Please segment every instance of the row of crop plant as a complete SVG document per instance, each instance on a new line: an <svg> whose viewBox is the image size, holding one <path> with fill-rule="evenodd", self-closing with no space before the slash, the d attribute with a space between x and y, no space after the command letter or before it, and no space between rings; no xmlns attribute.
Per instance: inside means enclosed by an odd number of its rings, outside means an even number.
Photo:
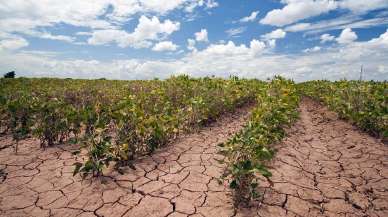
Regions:
<svg viewBox="0 0 388 217"><path fill-rule="evenodd" d="M362 129L376 136L386 138L388 137L388 82L360 81L348 81L344 80L332 82L323 80L321 81L311 81L299 84L300 89L302 94L306 95L322 102L328 106L332 110L338 113L339 117L349 120Z"/></svg>
<svg viewBox="0 0 388 217"><path fill-rule="evenodd" d="M229 79L207 78L192 79L187 76L179 76L164 80L130 81L86 80L56 79L1 79L0 99L1 103L1 128L4 134L9 133L14 137L16 151L18 142L26 137L33 136L39 139L43 148L71 141L79 143L87 150L87 160L76 164L75 173L99 175L104 167L113 161L126 164L130 163L139 156L150 153L166 143L180 133L202 125L208 121L216 118L223 113L230 111L241 105L254 101L258 90L265 83L258 80L239 79L233 76Z"/></svg>
<svg viewBox="0 0 388 217"><path fill-rule="evenodd" d="M228 180L234 192L235 205L243 204L248 205L252 199L258 196L256 190L259 184L259 175L269 178L271 174L267 167L268 163L274 155L274 150L272 144L280 141L285 135L285 127L290 126L296 119L298 115L297 109L299 100L299 96L297 92L296 86L293 81L287 80L277 77L269 83L261 87L261 91L258 91L257 100L257 106L253 110L249 121L241 131L231 138L225 143L221 144L221 153L227 157L223 161L227 166L222 178Z"/></svg>

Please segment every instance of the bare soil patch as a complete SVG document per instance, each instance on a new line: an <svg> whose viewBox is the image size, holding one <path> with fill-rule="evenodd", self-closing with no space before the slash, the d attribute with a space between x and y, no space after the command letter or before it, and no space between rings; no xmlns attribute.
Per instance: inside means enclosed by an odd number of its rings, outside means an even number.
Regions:
<svg viewBox="0 0 388 217"><path fill-rule="evenodd" d="M361 132L355 127L344 121L338 119L337 115L311 99L303 99L300 106L300 119L290 131L288 136L278 147L278 151L272 165L273 178L271 178L274 183L272 187L267 183L261 183L267 186L262 189L264 193L262 201L254 210L245 210L245 216L260 216L264 217L293 216L363 216L383 217L388 215L388 147L379 140Z"/></svg>
<svg viewBox="0 0 388 217"><path fill-rule="evenodd" d="M22 141L19 146L19 152L16 156L11 146L12 142L10 137L1 137L0 142L4 148L0 151L0 168L2 172L0 176L0 216L56 216L60 217L71 216L124 216L131 217L198 216L232 216L234 212L233 203L230 191L225 185L219 185L217 181L223 170L223 166L216 161L224 157L217 154L217 144L225 141L241 129L249 116L249 111L253 106L248 106L237 110L235 114L228 114L198 132L182 136L168 146L158 150L150 156L146 156L135 163L136 170L128 168L120 173L112 169L104 172L104 177L82 179L78 176L73 177L73 164L83 158L82 154L78 157L71 154L77 148L66 145L50 148L44 151L39 148L39 142L33 139Z"/></svg>
<svg viewBox="0 0 388 217"><path fill-rule="evenodd" d="M11 146L7 147L11 142L10 137L0 137L0 143L3 148L0 152L0 216L129 216L133 217L144 216L209 216L213 217L240 216L260 216L264 217L295 216L372 216L379 217L388 216L388 148L381 141L361 132L349 124L339 119L335 114L319 104L308 99L303 99L300 108L300 120L289 131L289 135L281 144L277 145L278 151L271 166L273 186L264 179L261 184L262 198L250 208L234 210L231 192L226 185L219 185L217 180L224 168L216 160L224 157L217 154L217 144L225 141L233 134L240 130L249 116L249 107L241 109L235 114L225 116L216 122L198 132L182 136L170 145L157 151L153 155L142 158L135 163L136 169L127 169L121 174L113 170L104 171L105 176L99 179L89 178L83 180L78 176L72 177L73 163L80 159L70 153L76 147L62 146L41 150L36 140L24 140L20 146L20 154L15 155Z"/></svg>

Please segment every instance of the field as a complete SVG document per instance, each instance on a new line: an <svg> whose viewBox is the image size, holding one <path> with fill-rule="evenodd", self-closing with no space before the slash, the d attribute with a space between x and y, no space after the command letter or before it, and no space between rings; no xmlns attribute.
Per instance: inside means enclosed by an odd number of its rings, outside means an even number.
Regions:
<svg viewBox="0 0 388 217"><path fill-rule="evenodd" d="M145 80L133 81L9 78L0 80L0 216L236 216L388 216L388 174L387 163L388 149L385 143L388 136L388 82L346 81L312 81L298 84L280 77L265 81L232 77L224 79L210 77L196 78L178 76L163 80Z"/></svg>

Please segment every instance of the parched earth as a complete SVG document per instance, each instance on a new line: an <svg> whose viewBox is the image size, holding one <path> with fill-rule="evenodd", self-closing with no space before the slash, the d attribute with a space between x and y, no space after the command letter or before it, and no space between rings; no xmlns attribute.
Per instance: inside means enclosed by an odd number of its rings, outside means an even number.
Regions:
<svg viewBox="0 0 388 217"><path fill-rule="evenodd" d="M388 216L388 147L374 138L357 130L349 124L338 119L335 114L309 99L303 99L300 108L300 120L289 131L289 136L280 144L276 145L278 152L271 165L273 174L272 185L266 181L262 181L260 190L262 197L249 208L234 210L231 193L226 185L219 185L217 180L224 167L215 160L223 158L217 152L217 144L224 141L239 130L249 117L248 108L241 109L235 114L226 116L198 132L182 136L171 144L136 162L136 170L128 169L119 173L114 170L106 170L103 177L82 179L78 176L72 177L73 163L82 159L71 154L75 147L65 145L48 149L44 151L38 148L38 142L32 139L21 142L19 155L14 155L9 136L0 139L0 216L126 216L130 217L147 216L161 217L168 216L209 216L213 217L240 216L260 216L264 217L283 216Z"/></svg>
<svg viewBox="0 0 388 217"><path fill-rule="evenodd" d="M19 154L15 155L12 147L8 147L11 143L10 138L2 138L0 154L0 168L6 173L2 177L6 179L0 184L0 216L56 216L60 217L73 216L105 216L146 217L215 216L232 216L234 212L230 191L224 185L219 185L217 180L223 171L223 166L219 164L217 160L222 158L217 152L217 144L225 141L235 133L241 129L249 116L250 107L245 107L232 114L226 115L221 119L198 132L186 135L181 137L168 146L157 151L150 156L138 160L135 164L136 170L128 168L120 173L113 170L104 171L104 178L90 178L83 180L78 176L73 177L74 162L82 159L71 154L75 148L67 145L41 150L37 140L29 140L21 142L19 146Z"/></svg>
<svg viewBox="0 0 388 217"><path fill-rule="evenodd" d="M273 187L268 183L263 183L266 187L262 189L263 197L259 207L254 210L245 210L246 216L276 217L281 216L355 216L388 217L388 147L376 139L358 130L347 122L338 119L335 113L329 111L318 103L306 98L301 101L300 112L300 119L290 131L288 136L278 147L278 151L272 165L273 180Z"/></svg>

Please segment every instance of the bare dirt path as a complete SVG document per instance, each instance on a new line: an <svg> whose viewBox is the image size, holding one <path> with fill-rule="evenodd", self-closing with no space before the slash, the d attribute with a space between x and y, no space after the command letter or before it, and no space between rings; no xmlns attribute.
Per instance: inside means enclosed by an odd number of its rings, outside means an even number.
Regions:
<svg viewBox="0 0 388 217"><path fill-rule="evenodd" d="M388 147L374 138L358 130L350 124L338 119L336 115L317 103L309 99L303 99L300 108L300 119L290 131L289 136L279 145L277 154L273 162L273 187L269 187L268 183L261 183L268 186L263 189L263 200L257 210L245 210L245 216L277 217L282 216L357 216L388 217Z"/></svg>
<svg viewBox="0 0 388 217"><path fill-rule="evenodd" d="M27 140L21 143L18 156L14 154L12 147L7 147L11 142L10 138L0 138L1 147L0 154L0 169L4 172L0 179L0 216L40 216L56 216L60 217L73 216L106 216L149 217L210 216L232 216L234 212L230 192L226 187L218 184L216 178L219 178L223 167L214 158L222 158L217 152L217 144L225 141L233 134L240 130L249 116L248 112L251 107L239 109L234 115L227 115L199 132L180 137L172 144L155 152L151 157L145 157L135 162L136 170L129 169L120 174L112 170L104 172L105 177L98 179L90 179L83 180L78 176L72 177L73 164L78 159L70 153L74 148L67 145L50 148L44 151L39 148L37 141Z"/></svg>

